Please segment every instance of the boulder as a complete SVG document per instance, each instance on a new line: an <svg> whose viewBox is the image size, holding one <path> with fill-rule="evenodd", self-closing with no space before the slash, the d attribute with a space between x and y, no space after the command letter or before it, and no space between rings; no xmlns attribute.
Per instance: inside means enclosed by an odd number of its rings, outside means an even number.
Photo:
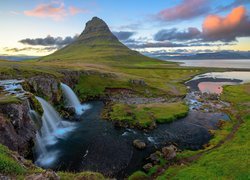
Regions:
<svg viewBox="0 0 250 180"><path fill-rule="evenodd" d="M144 165L143 168L147 173L153 166L153 164L152 163L148 163Z"/></svg>
<svg viewBox="0 0 250 180"><path fill-rule="evenodd" d="M29 104L28 100L23 100L22 102L18 103L13 103L2 105L0 105L0 143L6 146L10 149L14 151L18 151L20 154L25 156L31 153L31 148L33 144L35 137L36 130L36 126L35 124L29 115Z"/></svg>
<svg viewBox="0 0 250 180"><path fill-rule="evenodd" d="M161 159L162 153L160 151L156 151L156 152L151 154L149 157L149 159L153 162L155 163L153 164L158 164L156 163L160 162L160 157Z"/></svg>
<svg viewBox="0 0 250 180"><path fill-rule="evenodd" d="M177 150L176 146L172 145L164 147L163 146L162 151L163 156L166 160L170 160L176 157L176 154Z"/></svg>
<svg viewBox="0 0 250 180"><path fill-rule="evenodd" d="M146 147L146 143L138 139L134 140L133 143L134 147L136 147L138 149L145 149Z"/></svg>

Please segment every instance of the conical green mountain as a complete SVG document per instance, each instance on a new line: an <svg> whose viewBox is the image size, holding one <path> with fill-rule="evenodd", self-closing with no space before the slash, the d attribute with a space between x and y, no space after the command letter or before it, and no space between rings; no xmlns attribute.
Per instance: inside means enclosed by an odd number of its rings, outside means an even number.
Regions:
<svg viewBox="0 0 250 180"><path fill-rule="evenodd" d="M132 61L136 62L144 60L149 58L146 57L137 52L130 49L120 42L117 37L113 35L108 26L102 19L93 16L92 20L88 21L84 30L75 42L72 43L57 51L52 54L39 59L41 61L63 61L92 62L96 62L98 59L98 62L123 61Z"/></svg>

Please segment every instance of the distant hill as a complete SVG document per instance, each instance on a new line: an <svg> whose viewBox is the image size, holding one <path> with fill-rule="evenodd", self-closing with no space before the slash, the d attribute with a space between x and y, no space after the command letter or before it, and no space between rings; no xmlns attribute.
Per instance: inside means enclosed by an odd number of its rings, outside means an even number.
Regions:
<svg viewBox="0 0 250 180"><path fill-rule="evenodd" d="M170 59L177 60L196 60L203 59L250 59L250 52L238 52L224 51L220 51L222 52L206 53L199 53L192 55L184 55L172 56L165 54L152 55L152 57L153 57L166 60Z"/></svg>
<svg viewBox="0 0 250 180"><path fill-rule="evenodd" d="M53 53L53 54L40 58L39 57L39 61L65 61L96 62L98 59L98 62L113 61L121 61L125 62L130 61L136 62L140 61L144 61L147 59L153 60L150 58L146 57L139 53L130 49L120 42L117 37L113 35L106 23L101 19L95 16L92 20L88 21L84 30L80 35L76 41Z"/></svg>
<svg viewBox="0 0 250 180"><path fill-rule="evenodd" d="M29 60L30 59L39 58L39 56L32 56L20 55L14 56L6 55L2 55L1 57L0 55L0 59L14 61L18 61Z"/></svg>

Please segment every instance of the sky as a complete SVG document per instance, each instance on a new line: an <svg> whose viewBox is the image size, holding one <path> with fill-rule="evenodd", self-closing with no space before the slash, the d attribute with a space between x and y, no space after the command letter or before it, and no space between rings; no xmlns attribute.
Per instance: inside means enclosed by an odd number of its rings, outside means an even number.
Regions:
<svg viewBox="0 0 250 180"><path fill-rule="evenodd" d="M83 30L87 21L96 16L104 20L109 26L111 30L119 39L122 42L131 48L139 51L152 53L157 52L166 52L170 54L189 54L202 52L229 51L250 51L250 0L147 0L44 0L0 0L0 55L22 55L43 56L51 53L74 41Z"/></svg>

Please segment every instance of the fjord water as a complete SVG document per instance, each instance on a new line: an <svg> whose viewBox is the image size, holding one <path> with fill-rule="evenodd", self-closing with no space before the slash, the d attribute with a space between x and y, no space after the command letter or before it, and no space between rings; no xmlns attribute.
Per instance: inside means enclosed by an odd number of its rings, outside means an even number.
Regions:
<svg viewBox="0 0 250 180"><path fill-rule="evenodd" d="M82 114L85 110L89 108L89 105L86 104L84 105L81 104L78 98L72 89L67 85L63 83L61 83L61 86L63 93L64 96L68 107L72 107L74 108L77 115L78 115Z"/></svg>
<svg viewBox="0 0 250 180"><path fill-rule="evenodd" d="M179 62L181 66L201 67L207 67L224 68L233 68L246 69L250 69L250 59L233 59L229 60L223 59L212 59L206 60L199 59L195 60L166 60L168 61L175 62Z"/></svg>

